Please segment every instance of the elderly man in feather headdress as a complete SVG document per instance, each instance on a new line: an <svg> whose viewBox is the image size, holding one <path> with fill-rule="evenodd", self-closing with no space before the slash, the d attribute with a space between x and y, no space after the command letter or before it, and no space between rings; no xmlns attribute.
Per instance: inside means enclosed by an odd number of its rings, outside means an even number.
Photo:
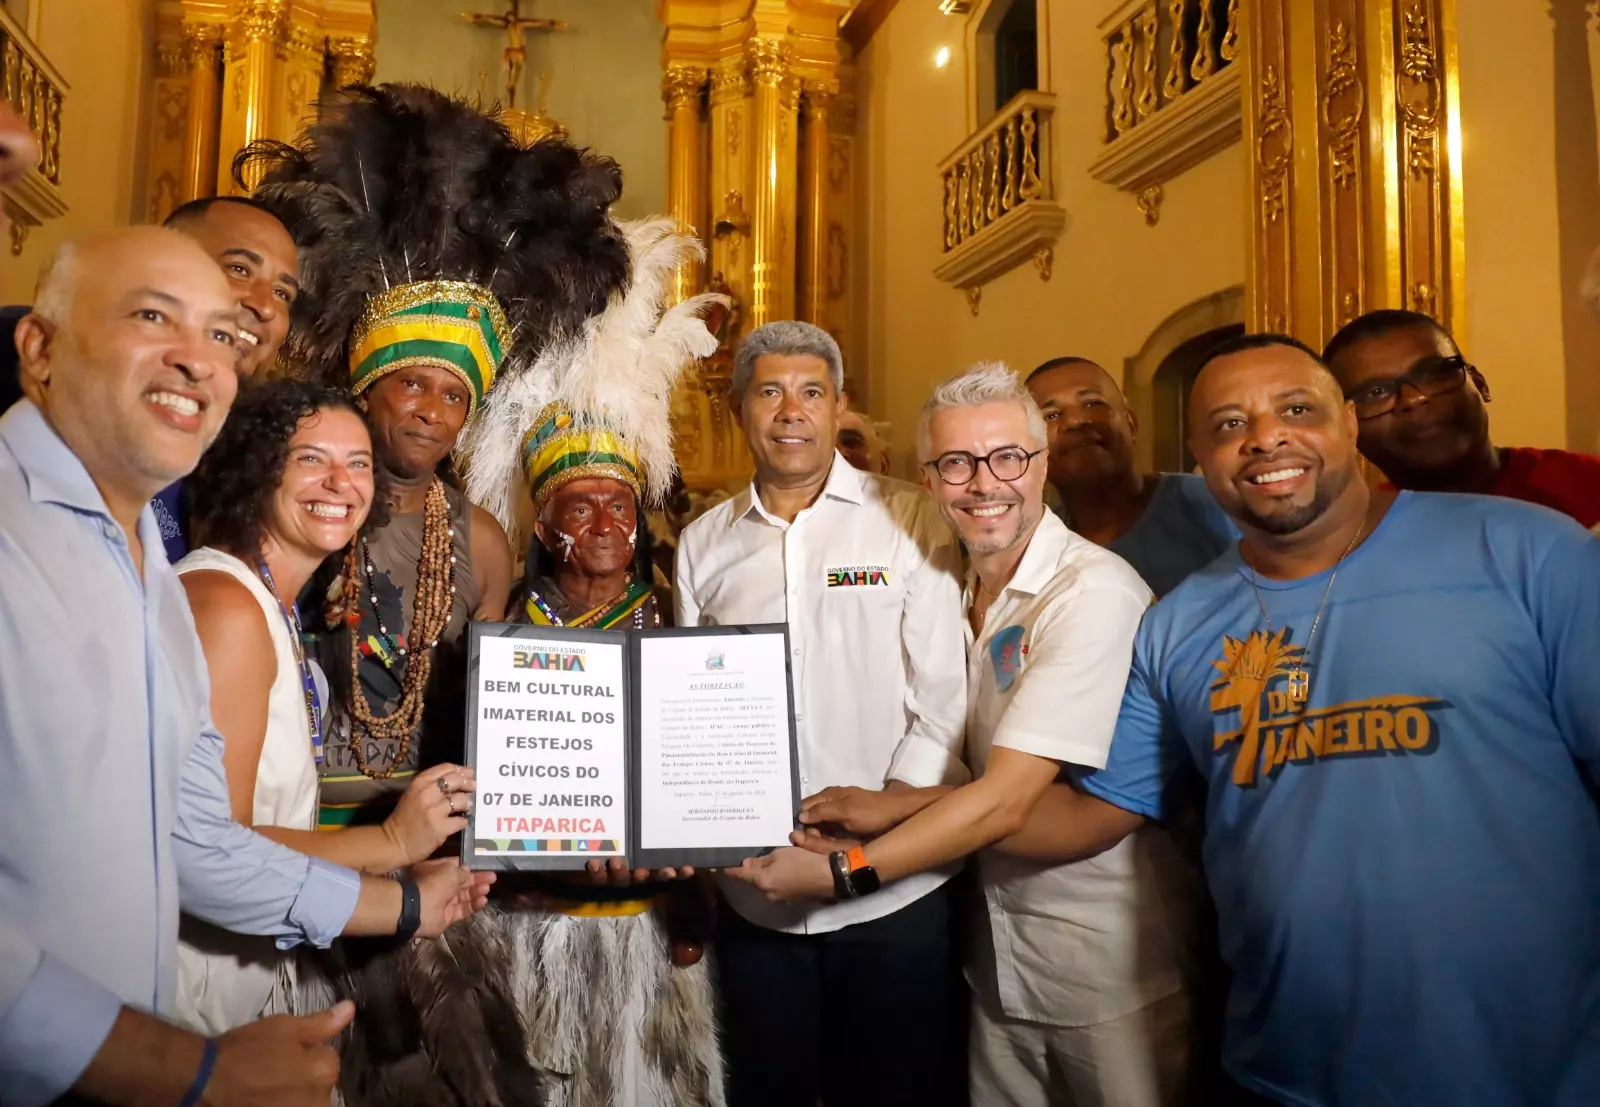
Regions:
<svg viewBox="0 0 1600 1107"><path fill-rule="evenodd" d="M688 360L710 354L717 344L699 315L719 308L716 297L700 297L661 312L672 274L693 246L666 219L625 225L632 267L630 288L571 340L554 343L531 372L498 395L466 446L470 491L515 530L517 518L531 506L533 539L509 619L547 627L650 628L661 624L643 523L644 510L665 498L674 472L669 415L671 391ZM610 869L593 860L584 877L539 876L513 909L495 906L473 935L493 934L507 951L514 1005L523 1013L535 1062L567 1078L549 1085L549 1102L560 1107L669 1107L722 1104L723 1088L710 977L696 944L681 935L693 929L698 889L671 881L693 875L691 870L629 873L615 858Z"/></svg>

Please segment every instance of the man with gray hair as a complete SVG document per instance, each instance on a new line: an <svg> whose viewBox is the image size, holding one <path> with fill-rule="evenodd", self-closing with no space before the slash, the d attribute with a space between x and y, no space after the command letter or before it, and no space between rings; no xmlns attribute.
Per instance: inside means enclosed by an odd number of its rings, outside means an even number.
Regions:
<svg viewBox="0 0 1600 1107"><path fill-rule="evenodd" d="M1133 639L1152 593L1132 567L1115 554L1073 533L1043 505L1047 432L1041 412L1027 390L1004 365L986 362L940 385L924 408L916 440L927 493L970 552L972 567L963 604L969 623L967 760L975 779L967 785L900 792L833 786L804 800L800 820L830 834L873 837L864 847L809 833L794 847L746 862L734 874L777 900L838 895L850 904L870 901L874 880L896 881L977 852L988 926L980 926L966 972L973 992L970 1094L975 1106L1161 1107L1186 1102L1189 1011L1183 969L1184 918L1198 888L1173 841L1150 834L1070 864L1055 864L1042 849L1054 804L1040 802L1071 766L1105 766L1130 664Z"/></svg>
<svg viewBox="0 0 1600 1107"><path fill-rule="evenodd" d="M676 560L676 611L680 626L788 622L800 771L805 791L844 786L898 793L965 780L961 754L965 690L957 548L937 512L914 486L853 468L834 448L843 399L841 354L832 337L813 325L791 321L768 324L747 335L735 359L731 400L757 466L753 484L685 528ZM718 950L730 1107L881 1107L946 1104L959 1086L960 1025L945 883L955 869L947 864L896 882L869 898L829 904L774 904L745 884L727 880Z"/></svg>

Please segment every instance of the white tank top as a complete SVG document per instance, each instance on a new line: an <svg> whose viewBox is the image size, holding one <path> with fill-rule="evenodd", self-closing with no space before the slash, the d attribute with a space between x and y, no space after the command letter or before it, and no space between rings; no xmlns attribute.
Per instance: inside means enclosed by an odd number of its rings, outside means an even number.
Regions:
<svg viewBox="0 0 1600 1107"><path fill-rule="evenodd" d="M180 575L196 571L223 571L246 586L261 607L274 647L276 674L269 693L267 727L254 783L252 823L312 831L316 826L318 775L310 739L303 681L284 614L255 571L237 558L208 546L192 552L175 566ZM180 928L177 1014L182 1021L202 1034L218 1035L281 1008L280 978L293 962L280 956L271 938L232 934L184 915ZM212 700L221 700L229 690L212 688Z"/></svg>

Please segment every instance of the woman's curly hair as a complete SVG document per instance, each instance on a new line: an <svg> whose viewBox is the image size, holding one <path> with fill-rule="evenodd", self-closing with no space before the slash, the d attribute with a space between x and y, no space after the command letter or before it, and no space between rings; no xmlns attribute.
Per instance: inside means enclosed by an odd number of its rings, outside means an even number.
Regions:
<svg viewBox="0 0 1600 1107"><path fill-rule="evenodd" d="M305 419L323 410L347 410L365 419L347 390L303 380L280 378L244 386L220 432L184 485L185 503L197 546L201 543L245 555L261 550L271 500L283 478L292 437ZM389 512L386 483L379 466L373 465L375 488L365 528L374 529L384 526Z"/></svg>

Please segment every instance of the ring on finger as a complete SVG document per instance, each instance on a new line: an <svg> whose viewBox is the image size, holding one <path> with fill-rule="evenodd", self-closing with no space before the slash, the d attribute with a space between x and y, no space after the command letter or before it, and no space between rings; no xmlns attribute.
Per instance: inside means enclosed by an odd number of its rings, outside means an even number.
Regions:
<svg viewBox="0 0 1600 1107"><path fill-rule="evenodd" d="M436 778L436 786L441 794L448 795L451 790L448 780L448 773Z"/></svg>
<svg viewBox="0 0 1600 1107"><path fill-rule="evenodd" d="M446 799L450 815L453 816L457 813L455 808L453 795L446 794Z"/></svg>

